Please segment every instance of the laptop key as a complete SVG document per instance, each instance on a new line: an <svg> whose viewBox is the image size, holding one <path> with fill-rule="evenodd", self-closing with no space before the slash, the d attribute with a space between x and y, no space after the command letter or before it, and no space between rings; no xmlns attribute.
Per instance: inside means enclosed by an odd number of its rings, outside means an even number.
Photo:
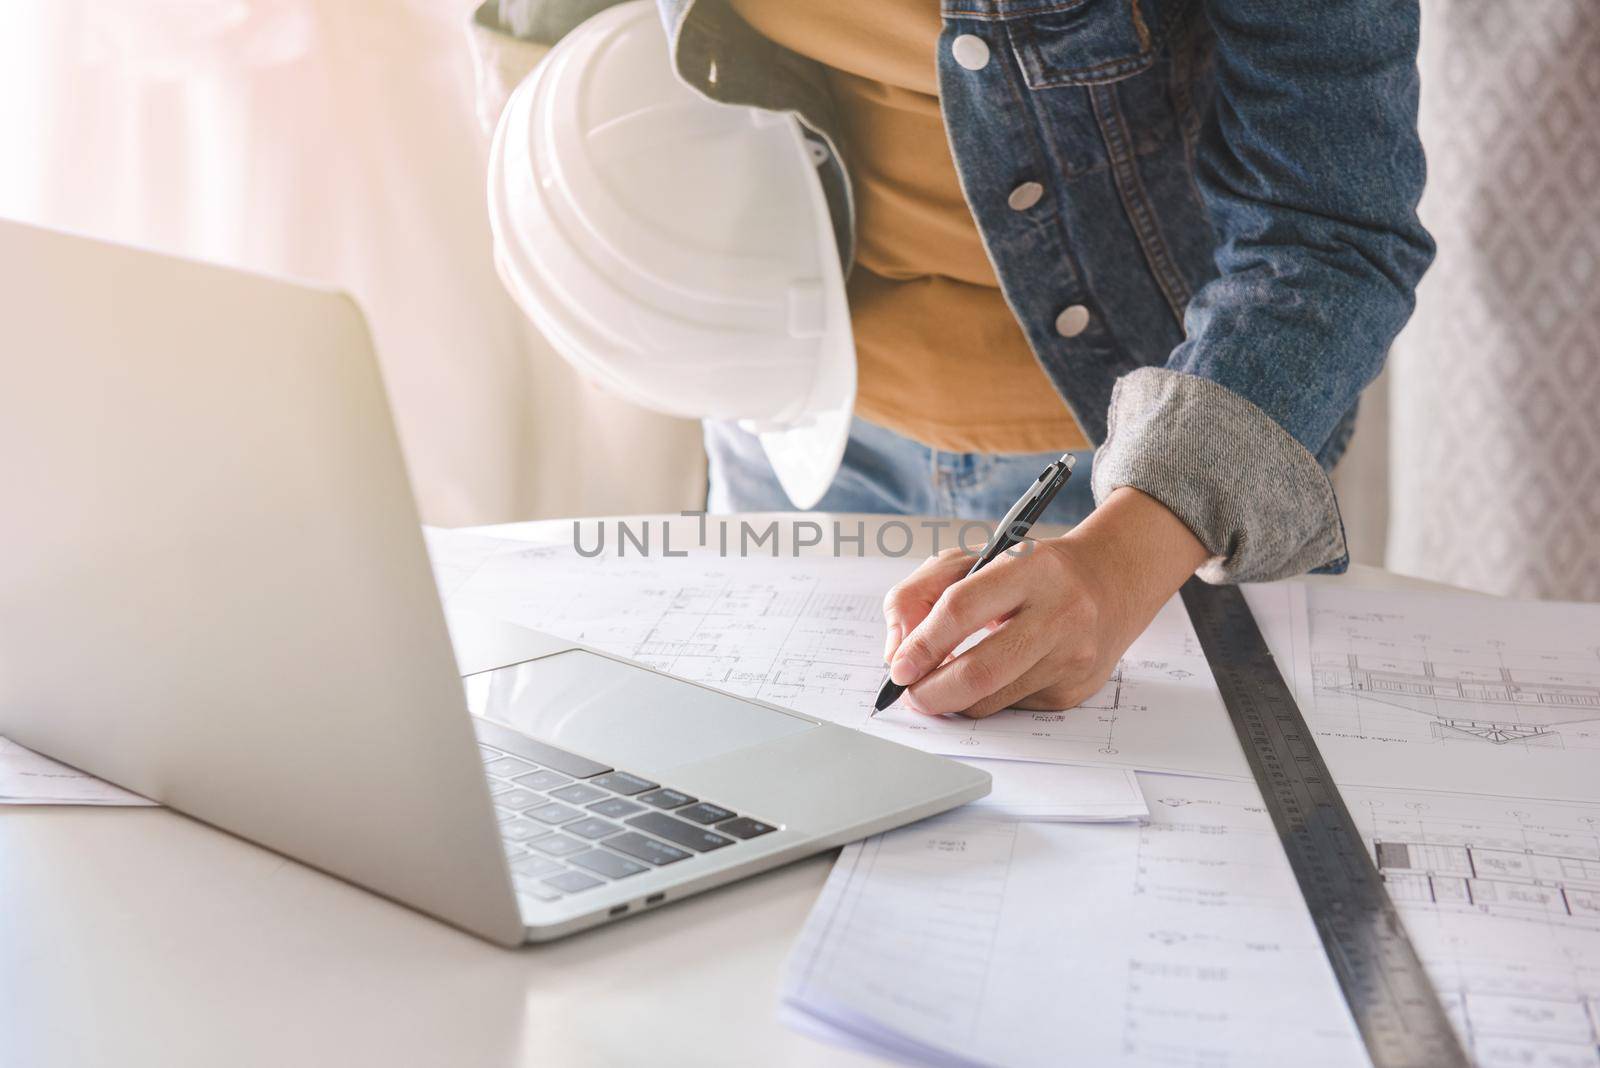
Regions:
<svg viewBox="0 0 1600 1068"><path fill-rule="evenodd" d="M508 755L492 760L485 764L486 770L492 775L504 778L508 778L522 773L534 771L536 766Z"/></svg>
<svg viewBox="0 0 1600 1068"><path fill-rule="evenodd" d="M563 786L571 782L571 779L552 771L543 769L517 776L512 780L519 785L529 789L538 790L549 790L553 788Z"/></svg>
<svg viewBox="0 0 1600 1068"><path fill-rule="evenodd" d="M704 825L709 825L734 818L735 813L716 805L702 801L675 811L674 816Z"/></svg>
<svg viewBox="0 0 1600 1068"><path fill-rule="evenodd" d="M736 838L748 840L773 831L775 827L749 817L739 817L716 824L716 830Z"/></svg>
<svg viewBox="0 0 1600 1068"><path fill-rule="evenodd" d="M564 857L589 848L589 843L558 834L553 834L541 839L537 839L530 843L532 848L549 855L559 857Z"/></svg>
<svg viewBox="0 0 1600 1068"><path fill-rule="evenodd" d="M651 781L623 771L613 771L587 780L592 784L622 795L629 796L654 789L659 785Z"/></svg>
<svg viewBox="0 0 1600 1068"><path fill-rule="evenodd" d="M551 790L550 795L560 800L573 804L584 804L606 796L605 791L584 783L575 783L558 790Z"/></svg>
<svg viewBox="0 0 1600 1068"><path fill-rule="evenodd" d="M589 817L564 825L563 830L567 833L576 835L586 839L600 839L623 829L605 820L593 817Z"/></svg>
<svg viewBox="0 0 1600 1068"><path fill-rule="evenodd" d="M494 804L508 810L519 811L547 800L543 797L531 791L519 788L511 790L494 797Z"/></svg>
<svg viewBox="0 0 1600 1068"><path fill-rule="evenodd" d="M520 818L503 822L500 826L501 838L515 842L523 841L549 833L549 827L545 825Z"/></svg>
<svg viewBox="0 0 1600 1068"><path fill-rule="evenodd" d="M635 832L629 831L606 840L607 847L654 865L659 866L687 859L693 854Z"/></svg>
<svg viewBox="0 0 1600 1068"><path fill-rule="evenodd" d="M549 825L559 825L581 817L583 813L569 806L554 802L549 802L524 812L526 816Z"/></svg>
<svg viewBox="0 0 1600 1068"><path fill-rule="evenodd" d="M614 818L619 818L639 812L644 810L642 805L620 798L613 797L587 806L589 810L599 815Z"/></svg>
<svg viewBox="0 0 1600 1068"><path fill-rule="evenodd" d="M672 809L695 802L696 798L673 789L664 787L647 794L640 796L639 800L654 807L664 809Z"/></svg>
<svg viewBox="0 0 1600 1068"><path fill-rule="evenodd" d="M572 864L600 874L611 879L619 879L649 870L646 865L600 849L595 849L588 852L572 856L568 861Z"/></svg>
<svg viewBox="0 0 1600 1068"><path fill-rule="evenodd" d="M542 881L566 893L572 893L598 886L603 885L603 881L581 872L573 871L565 871L560 874L548 877Z"/></svg>
<svg viewBox="0 0 1600 1068"><path fill-rule="evenodd" d="M629 825L665 839L677 845L700 852L706 852L732 844L734 840L693 824L685 822L659 812L649 812L629 818L624 821Z"/></svg>
<svg viewBox="0 0 1600 1068"><path fill-rule="evenodd" d="M524 878L531 879L565 869L562 865L546 857L532 855L521 857L510 864L514 881L520 886L520 880Z"/></svg>

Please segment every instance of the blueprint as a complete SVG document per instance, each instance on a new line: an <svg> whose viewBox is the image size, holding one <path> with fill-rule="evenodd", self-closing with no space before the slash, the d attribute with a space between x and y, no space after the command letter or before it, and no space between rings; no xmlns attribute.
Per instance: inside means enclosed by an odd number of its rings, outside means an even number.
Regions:
<svg viewBox="0 0 1600 1068"><path fill-rule="evenodd" d="M1298 697L1333 773L1340 783L1600 801L1600 606L1512 601L1461 595L1363 590L1313 585L1288 588L1305 603L1297 613Z"/></svg>
<svg viewBox="0 0 1600 1068"><path fill-rule="evenodd" d="M846 848L791 958L784 996L793 1023L821 1037L905 1059L944 1063L1365 1064L1272 826L1251 784L1141 773L1151 813L1149 826L1024 824L985 821L969 808ZM1474 1061L1485 1068L1600 1066L1600 804L1372 788L1351 788L1344 796L1442 1000ZM921 947L934 940L946 949L933 963Z"/></svg>
<svg viewBox="0 0 1600 1068"><path fill-rule="evenodd" d="M1007 710L981 720L952 717L928 718L897 705L875 715L868 710L870 730L925 749L949 755L1117 764L1143 770L1168 771L1245 778L1249 774L1209 667L1180 600L1174 596L1127 651L1109 681L1075 709L1047 711ZM1251 592L1251 601L1273 609L1288 596L1283 587L1261 587Z"/></svg>
<svg viewBox="0 0 1600 1068"><path fill-rule="evenodd" d="M1474 1060L1487 1068L1600 1066L1600 805L1355 787L1342 792L1373 853L1409 934Z"/></svg>
<svg viewBox="0 0 1600 1068"><path fill-rule="evenodd" d="M428 543L446 605L567 637L684 677L933 751L967 757L1110 765L1244 778L1249 774L1182 604L1174 599L1129 650L1108 684L1076 710L1010 711L979 721L955 717L928 718L897 707L873 716L872 701L884 678L882 596L912 568L908 560L870 557L726 558L704 552L683 557L580 557L568 544L528 544L431 530ZM1275 604L1289 595L1282 587L1264 587L1260 596Z"/></svg>
<svg viewBox="0 0 1600 1068"><path fill-rule="evenodd" d="M963 810L846 847L793 952L782 994L789 1018L805 1030L902 1060L930 1064L1239 1066L1364 1065L1363 1050L1271 824L1252 784L1177 776L1139 775L1152 814L1149 825L997 822Z"/></svg>

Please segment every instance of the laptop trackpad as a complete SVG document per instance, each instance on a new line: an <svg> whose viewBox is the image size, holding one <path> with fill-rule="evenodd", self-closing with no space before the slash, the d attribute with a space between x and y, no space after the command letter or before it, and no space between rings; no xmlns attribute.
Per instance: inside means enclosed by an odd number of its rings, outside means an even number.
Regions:
<svg viewBox="0 0 1600 1068"><path fill-rule="evenodd" d="M470 709L549 743L625 768L663 770L812 729L811 722L576 648L546 657L466 677L465 682Z"/></svg>

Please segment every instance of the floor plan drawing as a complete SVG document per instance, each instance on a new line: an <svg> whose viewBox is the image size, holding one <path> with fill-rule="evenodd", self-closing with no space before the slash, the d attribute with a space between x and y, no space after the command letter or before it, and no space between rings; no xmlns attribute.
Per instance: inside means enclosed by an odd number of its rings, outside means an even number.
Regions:
<svg viewBox="0 0 1600 1068"><path fill-rule="evenodd" d="M953 716L930 718L897 706L875 717L871 705L885 675L881 596L908 571L908 561L891 558L723 558L710 553L668 558L579 557L569 546L487 541L433 531L428 542L448 609L472 611L573 639L671 673L937 752L960 756L1106 764L1243 778L1249 775L1187 616L1175 598L1127 652L1113 678L1078 709L1047 711L1008 711L980 721Z"/></svg>
<svg viewBox="0 0 1600 1068"><path fill-rule="evenodd" d="M995 821L963 809L846 847L792 953L784 985L784 1003L812 1031L910 1063L953 1065L1159 1065L1207 1067L1364 1064L1360 1042L1255 785L1182 776L1138 775L1152 813L1148 824L1072 825Z"/></svg>
<svg viewBox="0 0 1600 1068"><path fill-rule="evenodd" d="M1600 1065L1600 805L1400 790L1347 789L1344 796L1373 854L1407 930L1474 1060L1486 1068L1535 1065L1562 1068Z"/></svg>
<svg viewBox="0 0 1600 1068"><path fill-rule="evenodd" d="M1174 597L1127 650L1111 680L1075 709L1060 711L1007 710L979 721L947 716L931 721L896 705L872 718L870 729L898 736L915 736L920 747L945 754L1085 763L1114 763L1146 770L1245 778L1250 775L1208 665L1181 601ZM1282 649L1279 657L1292 665L1289 585L1278 584L1247 588L1247 596L1265 634Z"/></svg>
<svg viewBox="0 0 1600 1068"><path fill-rule="evenodd" d="M1231 762L1232 735L1219 701L1210 708L1211 675L1180 605L1173 603L1123 657L1110 680L1073 710L1006 710L981 720L948 717L933 721L897 706L872 715L870 729L886 733L916 733L926 736L918 745L953 755L983 755L1002 758L1059 759L1075 762L1101 761L1118 764L1128 760L1127 746L1148 754L1153 750L1143 734L1152 725L1170 726L1162 710L1184 705L1197 713L1190 725L1210 734L1212 760L1206 767L1160 765L1166 769L1244 776L1246 769ZM1151 767L1147 759L1137 766Z"/></svg>
<svg viewBox="0 0 1600 1068"><path fill-rule="evenodd" d="M1593 770L1600 757L1600 608L1590 605L1504 601L1463 595L1365 590L1310 585L1292 588L1305 607L1295 615L1299 702L1339 783L1475 792L1487 781L1510 794L1600 801L1600 777Z"/></svg>
<svg viewBox="0 0 1600 1068"><path fill-rule="evenodd" d="M579 557L570 547L502 542L498 550L479 560L468 578L451 569L456 582L445 602L450 609L473 611L572 639L679 676L853 726L863 723L883 675L881 592L904 575L905 563L897 560L726 559L711 555L665 558ZM442 556L439 538L430 551Z"/></svg>

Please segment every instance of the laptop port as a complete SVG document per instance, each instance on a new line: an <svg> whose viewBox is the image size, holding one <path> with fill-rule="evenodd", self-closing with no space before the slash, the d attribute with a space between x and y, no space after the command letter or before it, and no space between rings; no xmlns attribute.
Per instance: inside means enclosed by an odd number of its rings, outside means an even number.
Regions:
<svg viewBox="0 0 1600 1068"><path fill-rule="evenodd" d="M647 896L644 902L646 906L657 904L664 900L665 896L665 892L658 892Z"/></svg>
<svg viewBox="0 0 1600 1068"><path fill-rule="evenodd" d="M610 908L608 915L613 916L618 916L627 912L629 908L628 904L623 904Z"/></svg>

